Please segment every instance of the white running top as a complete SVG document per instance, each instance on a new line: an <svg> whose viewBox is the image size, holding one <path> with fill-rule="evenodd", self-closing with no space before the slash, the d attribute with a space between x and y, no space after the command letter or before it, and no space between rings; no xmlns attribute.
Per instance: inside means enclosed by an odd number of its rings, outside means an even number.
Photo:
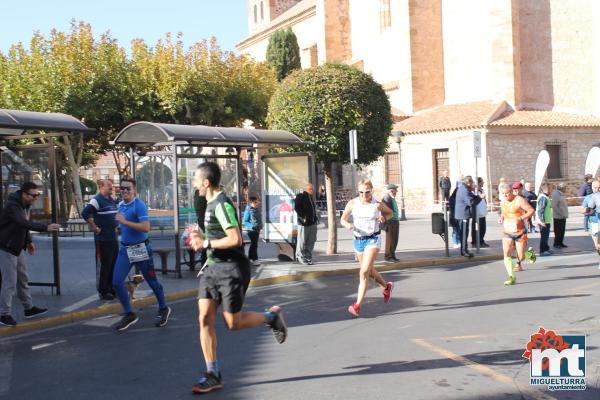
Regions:
<svg viewBox="0 0 600 400"><path fill-rule="evenodd" d="M378 219L381 214L378 208L378 202L374 197L369 204L363 204L359 198L355 198L352 211L354 230L354 237L370 236L379 231L379 223Z"/></svg>

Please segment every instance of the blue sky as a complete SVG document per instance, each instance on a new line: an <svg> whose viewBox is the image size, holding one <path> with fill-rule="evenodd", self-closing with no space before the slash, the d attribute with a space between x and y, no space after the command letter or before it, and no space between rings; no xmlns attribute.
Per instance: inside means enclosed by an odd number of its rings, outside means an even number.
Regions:
<svg viewBox="0 0 600 400"><path fill-rule="evenodd" d="M52 28L68 32L71 19L82 20L91 24L95 37L99 37L101 33L110 30L112 37L117 39L120 45L129 50L131 39L142 38L151 46L166 33L171 32L173 36L182 31L184 44L187 46L201 39L215 36L221 48L225 50L235 50L235 44L248 35L246 0L28 0L12 1L4 0L0 13L0 51L6 53L11 45L20 42L28 45L34 31L38 31L47 36Z"/></svg>

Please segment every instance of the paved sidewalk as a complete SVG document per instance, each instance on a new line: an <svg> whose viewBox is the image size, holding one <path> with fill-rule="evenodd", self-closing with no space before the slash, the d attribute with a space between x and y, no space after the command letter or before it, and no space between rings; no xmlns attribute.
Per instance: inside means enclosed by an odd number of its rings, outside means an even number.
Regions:
<svg viewBox="0 0 600 400"><path fill-rule="evenodd" d="M51 289L46 287L31 287L35 306L49 307L49 312L42 317L30 320L24 320L22 306L16 298L13 302L13 315L18 322L17 328L0 327L0 336L9 335L97 316L120 312L119 301L103 302L99 301L95 287L95 270L93 240L89 234L84 237L60 238L61 277L61 296L53 295ZM322 276L355 273L358 267L353 255L351 232L338 227L338 255L327 255L327 228L321 224L314 256L315 265L307 266L277 260L277 245L260 242L259 253L262 264L253 268L253 287L301 279L314 279ZM433 267L470 262L460 255L457 249L450 249L451 258L445 257L444 242L440 237L431 233L430 213L409 214L407 221L401 223L400 238L397 255L401 262L393 264L384 263L382 254L378 257L377 268L384 270L429 266ZM591 240L582 229L582 218L574 206L570 213L573 217L567 220L567 233L565 241L569 248L556 252L555 258L565 253L589 252L591 257L596 257ZM175 278L173 272L166 275L158 274L169 300L195 297L197 285L196 272L182 266L182 279ZM51 247L48 238L39 237L35 240L39 252L33 257L28 257L30 281L47 281L51 279ZM497 223L495 214L488 214L486 240L492 247L481 250L471 262L485 262L501 259L501 229ZM138 288L136 308L154 303L154 296L145 282ZM168 237L160 235L151 239L155 247L174 246ZM530 234L530 243L537 251L539 246L539 234ZM155 255L155 268L160 268L159 256ZM171 268L174 264L174 255L168 260Z"/></svg>

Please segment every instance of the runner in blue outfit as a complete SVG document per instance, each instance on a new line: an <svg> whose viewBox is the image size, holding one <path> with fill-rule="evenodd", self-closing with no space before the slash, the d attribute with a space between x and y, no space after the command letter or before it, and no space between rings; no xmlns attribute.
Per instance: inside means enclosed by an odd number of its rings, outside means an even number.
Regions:
<svg viewBox="0 0 600 400"><path fill-rule="evenodd" d="M161 327L166 325L171 312L171 308L166 305L163 288L157 278L154 268L152 253L152 248L148 239L148 233L150 225L146 203L136 197L136 191L135 180L131 178L122 178L120 185L120 190L123 200L119 205L119 212L116 216L116 220L121 226L121 247L116 262L113 277L113 285L124 310L124 315L116 327L117 331L122 331L138 321L137 315L133 312L128 292L124 284L126 278L131 268L135 264L140 270L153 291L158 301L159 309L156 318L155 326Z"/></svg>

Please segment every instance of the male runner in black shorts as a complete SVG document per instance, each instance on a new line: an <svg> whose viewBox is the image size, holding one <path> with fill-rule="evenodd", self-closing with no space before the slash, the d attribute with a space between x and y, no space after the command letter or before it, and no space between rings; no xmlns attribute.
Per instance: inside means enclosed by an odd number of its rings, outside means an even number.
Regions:
<svg viewBox="0 0 600 400"><path fill-rule="evenodd" d="M250 264L243 251L240 226L233 203L220 189L221 172L219 166L211 161L200 165L195 173L193 185L199 190L199 196L206 196L207 204L205 219L205 239L198 233L191 234L191 246L197 251L204 248L208 250L207 262L200 275L198 299L200 331L200 342L207 367L207 371L192 388L193 393L203 393L222 388L223 384L217 358L217 341L215 324L219 303L223 308L223 316L228 329L235 330L255 327L262 324L270 326L278 343L283 343L287 336L287 328L280 306L273 306L266 313L250 312L241 312L246 291L250 281Z"/></svg>

